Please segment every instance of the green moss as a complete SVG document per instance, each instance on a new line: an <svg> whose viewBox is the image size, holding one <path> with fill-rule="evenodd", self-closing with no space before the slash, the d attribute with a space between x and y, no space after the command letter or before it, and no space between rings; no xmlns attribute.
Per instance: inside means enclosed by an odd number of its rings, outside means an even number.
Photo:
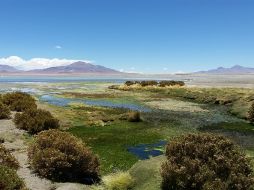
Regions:
<svg viewBox="0 0 254 190"><path fill-rule="evenodd" d="M79 137L87 143L92 149L95 153L99 155L100 160L102 167L102 172L107 173L119 170L126 170L130 168L139 159L127 151L127 147L143 143L154 143L161 139L162 135L154 131L144 122L138 123L122 122L118 122L106 127L92 127L78 126L69 129L69 132Z"/></svg>

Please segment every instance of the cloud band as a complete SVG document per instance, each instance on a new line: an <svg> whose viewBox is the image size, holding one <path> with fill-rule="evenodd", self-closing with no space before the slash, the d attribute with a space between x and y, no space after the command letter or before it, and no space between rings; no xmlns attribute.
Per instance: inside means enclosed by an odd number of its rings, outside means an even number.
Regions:
<svg viewBox="0 0 254 190"><path fill-rule="evenodd" d="M0 59L0 65L7 65L12 66L18 69L26 70L39 69L44 69L44 68L60 66L68 65L75 62L79 61L83 61L89 63L91 63L91 61L85 60L80 60L64 59L52 58L54 59L42 58L34 58L27 60L20 58L22 57L14 56L9 56L11 57L1 58Z"/></svg>

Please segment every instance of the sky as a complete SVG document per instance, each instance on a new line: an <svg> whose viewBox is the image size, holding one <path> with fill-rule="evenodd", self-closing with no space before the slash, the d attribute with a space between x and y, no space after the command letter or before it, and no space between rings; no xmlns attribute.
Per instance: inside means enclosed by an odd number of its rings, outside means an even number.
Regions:
<svg viewBox="0 0 254 190"><path fill-rule="evenodd" d="M238 65L254 67L254 0L248 0L0 0L0 64L7 64L28 70L36 68L42 68L67 64L77 60L81 60L123 71L130 72L157 73L187 72L212 69L222 66L227 67Z"/></svg>

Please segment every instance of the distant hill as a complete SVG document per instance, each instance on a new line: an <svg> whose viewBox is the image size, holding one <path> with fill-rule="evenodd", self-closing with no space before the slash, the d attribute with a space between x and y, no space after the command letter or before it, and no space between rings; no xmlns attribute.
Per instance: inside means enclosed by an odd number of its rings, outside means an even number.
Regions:
<svg viewBox="0 0 254 190"><path fill-rule="evenodd" d="M78 61L80 62L75 62L69 65L65 66L51 67L44 69L40 69L28 71L28 72L33 73L41 73L45 74L50 73L48 74L57 73L89 73L108 74L116 74L121 72L115 70L98 65L94 65L89 63Z"/></svg>
<svg viewBox="0 0 254 190"><path fill-rule="evenodd" d="M205 71L201 71L196 73L205 74L254 74L254 68L250 68L241 66L240 65L236 65L230 68L219 67L219 68L211 70Z"/></svg>
<svg viewBox="0 0 254 190"><path fill-rule="evenodd" d="M19 72L19 70L15 68L8 65L0 65L0 71L1 73L10 72Z"/></svg>

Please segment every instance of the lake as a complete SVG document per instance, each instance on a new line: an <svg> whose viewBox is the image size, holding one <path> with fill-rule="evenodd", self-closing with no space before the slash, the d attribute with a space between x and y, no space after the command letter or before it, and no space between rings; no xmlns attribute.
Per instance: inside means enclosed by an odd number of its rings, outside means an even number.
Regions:
<svg viewBox="0 0 254 190"><path fill-rule="evenodd" d="M0 76L0 83L34 83L41 82L45 83L46 82L50 83L65 82L101 82L118 83L122 83L126 81L128 79L124 79L108 77L103 78L97 77L93 77L75 76Z"/></svg>

